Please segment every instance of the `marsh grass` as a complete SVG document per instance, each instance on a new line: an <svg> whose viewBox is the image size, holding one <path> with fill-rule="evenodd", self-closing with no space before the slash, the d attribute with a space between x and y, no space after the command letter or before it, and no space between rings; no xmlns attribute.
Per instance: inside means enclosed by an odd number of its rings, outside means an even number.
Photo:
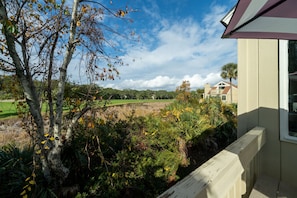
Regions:
<svg viewBox="0 0 297 198"><path fill-rule="evenodd" d="M112 106L124 105L129 104L137 104L148 103L169 102L173 102L173 100L155 100L149 99L151 100L112 100L100 102L98 100L98 106L102 106L105 105L109 107ZM0 101L0 120L12 117L16 117L18 116L17 107L17 102L11 101ZM45 112L46 112L48 108L46 103L43 103L42 107L42 111ZM68 111L69 110L66 106L64 109L64 111Z"/></svg>
<svg viewBox="0 0 297 198"><path fill-rule="evenodd" d="M18 131L16 131L0 132L0 147L1 147L8 144L14 144L18 146L16 147L23 148L31 143L30 142L30 138L29 134L22 130Z"/></svg>
<svg viewBox="0 0 297 198"><path fill-rule="evenodd" d="M11 102L0 102L0 106L4 111L0 113L0 147L1 147L9 143L14 143L22 148L30 143L30 137L25 131L22 127L22 123L21 119L17 117L16 105ZM172 100L124 100L126 101L120 100L112 100L110 104L107 104L108 107L106 111L101 111L97 113L98 118L109 117L105 115L112 114L117 114L117 118L123 120L132 115L137 116L144 116L150 113L156 112L163 108L168 104L172 102ZM45 107L44 110L45 113Z"/></svg>
<svg viewBox="0 0 297 198"><path fill-rule="evenodd" d="M171 102L175 101L171 99L166 100L168 99L156 100L151 99L141 100L132 99L130 100L113 100L107 101L107 106L121 105L130 104L148 103L152 103L165 102Z"/></svg>

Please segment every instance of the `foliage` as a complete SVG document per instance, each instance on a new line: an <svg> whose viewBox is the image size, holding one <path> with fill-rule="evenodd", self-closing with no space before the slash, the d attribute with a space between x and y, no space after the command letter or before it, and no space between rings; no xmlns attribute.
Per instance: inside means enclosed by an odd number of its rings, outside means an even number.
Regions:
<svg viewBox="0 0 297 198"><path fill-rule="evenodd" d="M88 96L96 96L97 99L104 100L114 99L123 100L142 100L147 99L151 100L156 99L174 99L176 96L176 92L172 91L160 90L135 90L131 89L119 90L111 88L102 88L95 84L88 85L86 84L77 84L69 82L66 82L65 87L64 97L76 99L81 98L85 98ZM0 75L0 100L4 100L9 99L15 100L24 99L23 91L15 76L9 75ZM38 91L40 95L42 100L47 100L46 92L44 92L44 82L37 80L35 82L38 88ZM53 79L51 87L53 95L56 95L58 87L58 81Z"/></svg>
<svg viewBox="0 0 297 198"><path fill-rule="evenodd" d="M228 79L230 84L231 100L231 104L233 101L232 96L233 98L232 89L232 79L235 79L236 81L238 73L237 68L237 64L235 63L229 63L225 65L222 68L221 77L224 79Z"/></svg>
<svg viewBox="0 0 297 198"><path fill-rule="evenodd" d="M223 104L219 99L213 97L203 101L196 92L190 92L190 84L186 82L177 89L178 95L176 100L158 113L143 117L138 117L133 112L127 115L126 119L120 120L115 112L107 112L105 107L94 109L79 118L77 123L73 127L72 144L66 144L61 154L61 162L69 168L69 174L62 184L57 187L50 185L43 175L40 162L31 159L42 157L41 152L30 147L21 150L13 146L3 147L0 151L1 178L10 182L1 182L1 188L0 193L4 194L8 192L16 196L49 197L123 197L127 196L144 197L155 197L201 164L194 162L205 160L235 140L236 136L235 130L236 126L236 106ZM68 107L70 117L82 108L87 101L74 98L65 100ZM56 139L46 132L41 142L43 150L47 150ZM24 103L20 106L25 108Z"/></svg>
<svg viewBox="0 0 297 198"><path fill-rule="evenodd" d="M218 100L214 98L201 102L191 100L187 103L175 102L163 109L160 113L144 117L136 117L132 114L125 120L117 121L115 114L109 114L107 120L102 118L93 120L93 116L87 117L80 121L80 126L75 140L75 144L79 148L84 148L78 156L82 156L85 169L80 172L76 170L76 174L88 176L84 179L80 180L84 190L84 195L106 197L122 197L126 194L132 194L144 197L154 197L162 192L172 184L185 175L178 174L179 168L188 166L190 162L188 153L188 149L195 147L201 149L217 152L233 141L236 137L235 129L236 111L233 107L223 104ZM77 149L71 148L72 151Z"/></svg>
<svg viewBox="0 0 297 198"><path fill-rule="evenodd" d="M69 168L69 175L57 191L50 191L45 182L39 169L34 168L32 161L28 160L29 166L23 171L20 166L13 168L25 172L22 177L18 177L19 184L14 186L16 195L20 194L27 185L26 178L32 178L32 169L37 176L36 185L31 187L33 193L47 192L46 196L51 197L53 192L59 197L107 197L123 197L127 196L142 197L155 197L198 166L194 161L200 158L208 157L222 149L235 139L236 117L236 106L223 104L220 100L213 98L202 100L193 93L187 94L188 98L184 101L176 100L158 113L153 114L143 117L138 117L132 112L123 120L118 119L116 112L108 112L103 109L92 111L80 118L74 129L72 144L68 144L63 150L61 158L63 163ZM1 175L9 175L9 169L2 169ZM34 153L31 149L31 160ZM186 173L183 169L189 169ZM47 141L51 140L50 136Z"/></svg>
<svg viewBox="0 0 297 198"><path fill-rule="evenodd" d="M116 99L121 100L142 100L147 99L151 100L156 99L174 99L176 95L175 91L157 90L158 91L152 90L137 90L129 89L119 90L111 88L105 88L99 87L96 85L79 85L71 83L67 83L65 89L65 97L74 98L80 98L88 95L92 95L97 97L97 99L104 100Z"/></svg>
<svg viewBox="0 0 297 198"><path fill-rule="evenodd" d="M26 104L22 101L17 104L18 109L24 119L26 128L32 139L32 147L29 153L14 147L1 149L1 179L11 177L2 192L8 191L15 195L39 197L72 197L80 191L80 196L90 196L115 197L133 191L137 193L145 192L145 196L151 197L163 191L165 187L178 179L177 171L179 166L188 166L187 143L199 138L208 127L214 129L223 124L226 119L226 114L220 112L225 108L222 104L210 102L211 107L205 109L189 92L189 83L185 82L185 86L181 86L179 92L181 97L171 106L159 115L136 118L133 114L125 120L117 120L115 115L109 114L104 118L98 118L96 110L96 99L104 96L98 95L96 86L73 86L67 82L70 63L74 57L81 60L77 64L89 75L89 81L113 79L118 75L117 66L125 65L117 54L117 43L110 43L132 34L127 31L118 32L116 26L122 24L111 22L112 18L122 21L131 21L126 17L132 10L127 7L113 10L97 1L82 1L76 0L70 1L34 0L12 0L8 1L0 1L0 26L1 30L0 41L1 50L0 63L0 69L14 76L20 84L20 89L16 90L17 99L24 97ZM152 97L152 92L142 93L130 91L123 97L137 99ZM42 104L45 100L49 106L46 115L42 111ZM169 98L159 92L154 94L154 98ZM204 138L212 139L216 133L211 133ZM108 27L107 20L116 27ZM66 105L69 109L66 116L64 109ZM115 93L107 93L109 99ZM210 117L211 111L215 112L214 117ZM45 120L48 120L48 127L45 126ZM121 36L115 40L114 36Z"/></svg>
<svg viewBox="0 0 297 198"><path fill-rule="evenodd" d="M15 75L11 76L8 76L0 75L0 99L4 100L7 99L22 99L24 98L23 93L23 91L17 78Z"/></svg>
<svg viewBox="0 0 297 198"><path fill-rule="evenodd" d="M190 82L188 81L183 81L182 85L180 85L180 86L176 88L176 91L178 95L177 95L176 99L181 102L188 102L188 101L190 98L191 93L190 90Z"/></svg>
<svg viewBox="0 0 297 198"><path fill-rule="evenodd" d="M0 192L0 196L3 197L9 194L12 196L17 196L21 193L20 189L22 189L25 184L25 180L32 172L32 156L33 150L28 148L21 151L13 145L8 145L0 150L0 165L1 169L0 175L1 181L0 188L1 188Z"/></svg>
<svg viewBox="0 0 297 198"><path fill-rule="evenodd" d="M8 77L1 78L1 91L7 91L12 84L11 79L15 79L16 87L12 86L13 95L9 93L6 97L14 96L16 100L25 98L24 102L19 102L17 107L24 119L27 130L31 135L34 147L34 153L38 155L34 160L41 165L43 174L49 185L57 192L59 185L68 177L69 169L60 161L63 148L71 144L72 138L72 131L78 119L90 109L94 103L94 89L90 86L83 86L78 90L79 96L67 101L71 109L67 116L63 116L65 103L65 94L72 96L70 91L72 87L67 84L69 66L74 57L78 58L77 64L88 76L90 81L113 79L118 75L117 66L123 66L123 62L117 54L117 43L109 42L129 37L132 41L135 34L131 34L127 31L117 32L117 25L122 25L121 21L132 21L127 18L128 14L134 10L127 8L108 9L108 5L112 6L112 1L104 5L96 1L82 1L76 0L70 1L59 0L55 1L33 0L11 0L9 1L0 1L0 27L1 31L0 38L0 68ZM48 105L47 114L42 113L42 104L45 100ZM116 24L113 28L105 24L108 20L110 25ZM49 120L48 128L45 127L45 120ZM51 139L45 145L46 137ZM9 84L3 85L6 81L10 79ZM114 24L111 19L118 19ZM114 39L119 35L120 39Z"/></svg>
<svg viewBox="0 0 297 198"><path fill-rule="evenodd" d="M7 197L8 194L10 198L11 197L56 197L52 190L47 188L42 184L45 182L42 176L40 168L37 164L34 164L32 160L33 154L33 148L30 146L24 148L21 150L15 145L9 144L0 149L0 197Z"/></svg>
<svg viewBox="0 0 297 198"><path fill-rule="evenodd" d="M236 80L237 78L237 64L235 63L229 63L225 65L222 68L221 77L224 79L228 79L230 82L231 84L233 78L234 79Z"/></svg>

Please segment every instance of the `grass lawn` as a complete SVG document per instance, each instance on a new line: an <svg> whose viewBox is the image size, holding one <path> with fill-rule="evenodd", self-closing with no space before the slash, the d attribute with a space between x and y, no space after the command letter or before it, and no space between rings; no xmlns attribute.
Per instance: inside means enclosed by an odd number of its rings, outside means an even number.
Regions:
<svg viewBox="0 0 297 198"><path fill-rule="evenodd" d="M0 102L0 119L13 116L17 116L16 105L15 103L11 102Z"/></svg>
<svg viewBox="0 0 297 198"><path fill-rule="evenodd" d="M12 102L8 102L6 101L4 102L0 101L0 119L3 119L11 117L15 117L18 115L16 109L16 103ZM107 102L107 106L121 105L128 104L142 103L161 102L171 102L174 100L154 100L150 99L148 100L111 100ZM45 103L42 109L43 109L44 112L46 108L46 105ZM104 103L99 103L100 106L100 104L102 105ZM66 108L65 110L67 111Z"/></svg>

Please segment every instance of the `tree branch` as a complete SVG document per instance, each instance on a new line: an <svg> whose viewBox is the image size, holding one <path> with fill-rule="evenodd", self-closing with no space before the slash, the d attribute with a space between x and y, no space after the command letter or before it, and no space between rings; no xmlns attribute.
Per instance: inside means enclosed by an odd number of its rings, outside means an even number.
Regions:
<svg viewBox="0 0 297 198"><path fill-rule="evenodd" d="M56 32L52 47L50 54L50 61L48 70L47 87L47 95L49 107L50 122L49 125L49 132L51 135L53 130L54 124L54 111L53 106L52 89L52 84L51 86L52 81L53 67L53 62L54 54L58 40L59 35L58 32Z"/></svg>
<svg viewBox="0 0 297 198"><path fill-rule="evenodd" d="M11 63L5 60L1 59L0 60L0 69L6 72L16 72L16 68L13 67L15 66ZM13 68L8 67L10 66L6 66L2 63L5 63L11 66Z"/></svg>
<svg viewBox="0 0 297 198"><path fill-rule="evenodd" d="M30 112L33 118L37 128L37 139L40 140L44 137L44 124L43 119L41 113L41 109L39 105L39 101L37 93L30 74L26 71L28 73L24 73L24 69L22 66L21 59L17 52L15 44L16 39L13 33L9 31L6 25L2 25L2 30L5 37L8 51L13 63L16 70L16 75L20 82L22 86L26 100L30 110ZM5 5L4 6L3 1L0 1L0 19L4 20L8 20L8 17ZM48 177L49 171L48 165L46 160L41 160L42 164L43 172L45 177ZM37 149L42 148L41 142L37 144ZM21 50L25 49L23 45ZM24 50L23 53L27 53Z"/></svg>
<svg viewBox="0 0 297 198"><path fill-rule="evenodd" d="M45 40L40 47L40 49L38 53L38 55L39 57L42 52L44 48L48 42L52 37L57 35L62 28L60 28L55 32L54 32L45 39ZM55 36L54 41L56 38Z"/></svg>
<svg viewBox="0 0 297 198"><path fill-rule="evenodd" d="M115 13L105 6L99 2L90 0L83 0L80 2L87 2L91 3L98 4L106 10L114 16L117 17L119 17L115 14L117 13Z"/></svg>
<svg viewBox="0 0 297 198"><path fill-rule="evenodd" d="M16 21L18 24L21 15L22 9L26 4L28 1L29 0L26 0L22 2L22 5L21 3L19 10L18 8L18 13L16 15Z"/></svg>

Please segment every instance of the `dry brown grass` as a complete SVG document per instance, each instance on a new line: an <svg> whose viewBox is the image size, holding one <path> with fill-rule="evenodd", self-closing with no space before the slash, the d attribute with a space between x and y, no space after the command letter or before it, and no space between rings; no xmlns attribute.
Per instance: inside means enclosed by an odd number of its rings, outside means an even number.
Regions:
<svg viewBox="0 0 297 198"><path fill-rule="evenodd" d="M0 120L0 147L7 144L15 143L18 147L22 147L29 144L30 142L30 137L25 131L22 127L22 123L21 119L17 118L12 118L10 119ZM118 119L124 119L131 115L134 110L134 116L143 116L147 115L151 113L156 113L158 112L167 105L170 103L166 102L156 102L154 103L148 103L128 104L108 107L108 109L103 113L107 114L116 112ZM103 116L98 113L99 115L97 116Z"/></svg>
<svg viewBox="0 0 297 198"><path fill-rule="evenodd" d="M16 144L18 147L22 147L29 144L30 142L30 138L28 134L24 131L22 127L22 123L21 119L17 118L12 118L10 119L0 120L0 147L1 147L8 144Z"/></svg>
<svg viewBox="0 0 297 198"><path fill-rule="evenodd" d="M134 115L135 116L145 116L149 114L156 113L157 113L167 105L170 103L160 102L156 102L154 103L144 103L128 104L116 106L107 107L109 108L104 112L102 112L106 115L107 114L116 113L118 118L119 119L123 120L127 118L127 116L131 116L132 112ZM101 114L97 115L100 116L100 115Z"/></svg>
<svg viewBox="0 0 297 198"><path fill-rule="evenodd" d="M14 144L19 147L21 148L30 143L30 139L29 135L25 132L24 131L18 132L14 131L10 132L9 131L7 132L1 132L0 135L0 147L1 147L8 144Z"/></svg>

